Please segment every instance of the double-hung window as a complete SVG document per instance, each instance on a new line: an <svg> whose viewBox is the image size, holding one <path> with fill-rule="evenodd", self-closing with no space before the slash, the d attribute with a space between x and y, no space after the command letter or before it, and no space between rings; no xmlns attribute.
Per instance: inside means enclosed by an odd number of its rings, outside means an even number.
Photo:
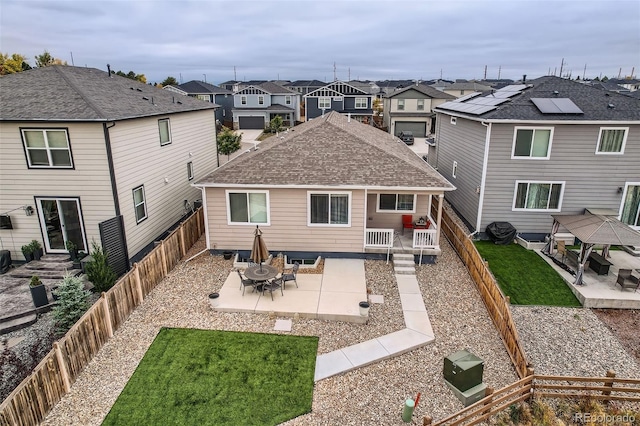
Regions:
<svg viewBox="0 0 640 426"><path fill-rule="evenodd" d="M264 96L260 95L262 96L258 96L258 104L260 105L264 105Z"/></svg>
<svg viewBox="0 0 640 426"><path fill-rule="evenodd" d="M596 150L596 154L623 154L626 142L629 127L622 128L602 127L599 132L598 143Z"/></svg>
<svg viewBox="0 0 640 426"><path fill-rule="evenodd" d="M368 104L367 102L367 98L363 98L359 97L361 98L355 98L355 108L358 109L366 109Z"/></svg>
<svg viewBox="0 0 640 426"><path fill-rule="evenodd" d="M170 122L168 118L158 120L160 143L161 146L166 145L171 143L171 135Z"/></svg>
<svg viewBox="0 0 640 426"><path fill-rule="evenodd" d="M403 99L398 99L397 104L397 108L400 112L401 111L405 109L405 100Z"/></svg>
<svg viewBox="0 0 640 426"><path fill-rule="evenodd" d="M269 225L269 195L268 191L233 191L227 190L228 224L260 224Z"/></svg>
<svg viewBox="0 0 640 426"><path fill-rule="evenodd" d="M513 209L515 211L560 211L564 186L564 182L545 182L523 181L516 181Z"/></svg>
<svg viewBox="0 0 640 426"><path fill-rule="evenodd" d="M67 131L66 129L22 129L23 140L25 148L27 160L29 168L73 168L72 156Z"/></svg>
<svg viewBox="0 0 640 426"><path fill-rule="evenodd" d="M341 226L346 227L350 226L351 192L334 192L330 193L312 192L308 192L308 226Z"/></svg>
<svg viewBox="0 0 640 426"><path fill-rule="evenodd" d="M424 110L425 102L425 100L423 99L418 99L417 102L417 110L422 111Z"/></svg>
<svg viewBox="0 0 640 426"><path fill-rule="evenodd" d="M247 96L241 96L241 104L243 105L247 105Z"/></svg>
<svg viewBox="0 0 640 426"><path fill-rule="evenodd" d="M378 194L378 205L377 212L395 212L399 211L406 212L415 212L415 194Z"/></svg>
<svg viewBox="0 0 640 426"><path fill-rule="evenodd" d="M321 109L330 109L331 107L331 98L329 97L322 97L318 98L318 108Z"/></svg>
<svg viewBox="0 0 640 426"><path fill-rule="evenodd" d="M147 217L146 201L144 189L144 185L139 186L133 189L133 198L135 215L136 219L136 223L139 223L146 219Z"/></svg>
<svg viewBox="0 0 640 426"><path fill-rule="evenodd" d="M514 136L512 158L547 159L549 159L553 134L553 128L528 128L516 127Z"/></svg>
<svg viewBox="0 0 640 426"><path fill-rule="evenodd" d="M285 104L287 105L291 105L291 96L285 96Z"/></svg>

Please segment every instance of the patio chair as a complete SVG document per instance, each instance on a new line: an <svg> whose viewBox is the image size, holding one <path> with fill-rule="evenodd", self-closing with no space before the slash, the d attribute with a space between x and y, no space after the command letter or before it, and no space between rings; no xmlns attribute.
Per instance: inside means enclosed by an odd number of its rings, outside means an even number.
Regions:
<svg viewBox="0 0 640 426"><path fill-rule="evenodd" d="M284 284L282 279L281 277L279 278L275 278L269 281L262 283L262 295L264 295L265 291L269 291L271 295L272 301L274 300L273 297L273 291L278 289L279 287L281 291L282 296L283 294L283 288Z"/></svg>
<svg viewBox="0 0 640 426"><path fill-rule="evenodd" d="M638 289L640 285L640 279L632 275L632 269L619 269L616 283L621 286L621 291L624 291L625 288L629 288L634 290L634 291Z"/></svg>
<svg viewBox="0 0 640 426"><path fill-rule="evenodd" d="M408 229L412 229L414 228L413 221L413 216L411 215L402 215L402 232L404 236L404 230L408 228Z"/></svg>
<svg viewBox="0 0 640 426"><path fill-rule="evenodd" d="M240 287L241 288L243 292L243 296L244 296L245 288L248 286L254 287L252 292L255 291L256 282L243 276L239 269L238 271L237 269L238 276L239 274L241 284Z"/></svg>
<svg viewBox="0 0 640 426"><path fill-rule="evenodd" d="M299 263L294 261L294 265L290 273L284 273L283 271L281 278L283 287L285 286L286 282L291 281L292 281L296 284L296 288L298 288L297 279L297 274L299 267Z"/></svg>

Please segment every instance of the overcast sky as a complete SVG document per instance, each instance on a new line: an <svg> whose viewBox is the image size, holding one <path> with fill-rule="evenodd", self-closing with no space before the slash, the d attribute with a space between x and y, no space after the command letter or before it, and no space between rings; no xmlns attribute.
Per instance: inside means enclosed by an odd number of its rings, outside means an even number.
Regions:
<svg viewBox="0 0 640 426"><path fill-rule="evenodd" d="M247 1L55 0L0 0L0 52L21 53L34 65L34 56L47 50L54 56L75 65L105 69L108 62L114 69L145 74L149 82L160 82L170 75L184 82L195 79L216 83L232 79L315 79L332 82L335 72L338 79L383 79L483 78L486 65L488 78L504 78L519 79L524 73L530 78L560 71L561 61L565 61L564 70L582 78L586 64L586 77L607 76L629 75L634 66L636 76L640 71L640 1L529 1L525 0L481 1L430 0L400 1L336 1L314 0Z"/></svg>

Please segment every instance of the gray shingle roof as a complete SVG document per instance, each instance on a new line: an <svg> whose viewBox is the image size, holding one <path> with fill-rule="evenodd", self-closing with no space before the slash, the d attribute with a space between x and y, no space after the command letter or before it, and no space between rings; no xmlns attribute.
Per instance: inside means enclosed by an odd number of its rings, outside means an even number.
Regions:
<svg viewBox="0 0 640 426"><path fill-rule="evenodd" d="M448 86L446 86L445 90L469 90L480 91L489 90L492 88L481 83L473 82L456 82Z"/></svg>
<svg viewBox="0 0 640 426"><path fill-rule="evenodd" d="M115 75L109 77L107 72L92 68L65 66L49 66L0 77L0 120L7 121L108 121L217 108L217 105L186 97L123 77Z"/></svg>
<svg viewBox="0 0 640 426"><path fill-rule="evenodd" d="M196 183L203 186L252 185L275 186L302 185L307 186L342 187L432 188L447 190L456 189L452 185L397 138L371 126L362 124L336 112L331 113L304 123L279 136L274 136L262 142L257 150L246 153L227 163Z"/></svg>
<svg viewBox="0 0 640 426"><path fill-rule="evenodd" d="M445 99L449 100L456 99L456 97L452 95L446 93L429 86L421 84L414 85L403 88L396 91L385 97L392 98L401 93L411 90L415 90L431 98L440 99Z"/></svg>
<svg viewBox="0 0 640 426"><path fill-rule="evenodd" d="M291 90L278 84L271 82L265 82L258 85L257 86L263 89L271 94L297 94L297 92Z"/></svg>
<svg viewBox="0 0 640 426"><path fill-rule="evenodd" d="M190 94L233 94L233 92L228 90L211 84L206 82L193 80L177 86L181 89Z"/></svg>

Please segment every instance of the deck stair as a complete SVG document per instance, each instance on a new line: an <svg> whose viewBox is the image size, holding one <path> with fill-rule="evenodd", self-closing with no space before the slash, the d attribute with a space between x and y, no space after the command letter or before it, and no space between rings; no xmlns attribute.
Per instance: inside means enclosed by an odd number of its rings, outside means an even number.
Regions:
<svg viewBox="0 0 640 426"><path fill-rule="evenodd" d="M394 253L393 255L394 273L404 275L415 275L415 262L413 254L399 253Z"/></svg>

